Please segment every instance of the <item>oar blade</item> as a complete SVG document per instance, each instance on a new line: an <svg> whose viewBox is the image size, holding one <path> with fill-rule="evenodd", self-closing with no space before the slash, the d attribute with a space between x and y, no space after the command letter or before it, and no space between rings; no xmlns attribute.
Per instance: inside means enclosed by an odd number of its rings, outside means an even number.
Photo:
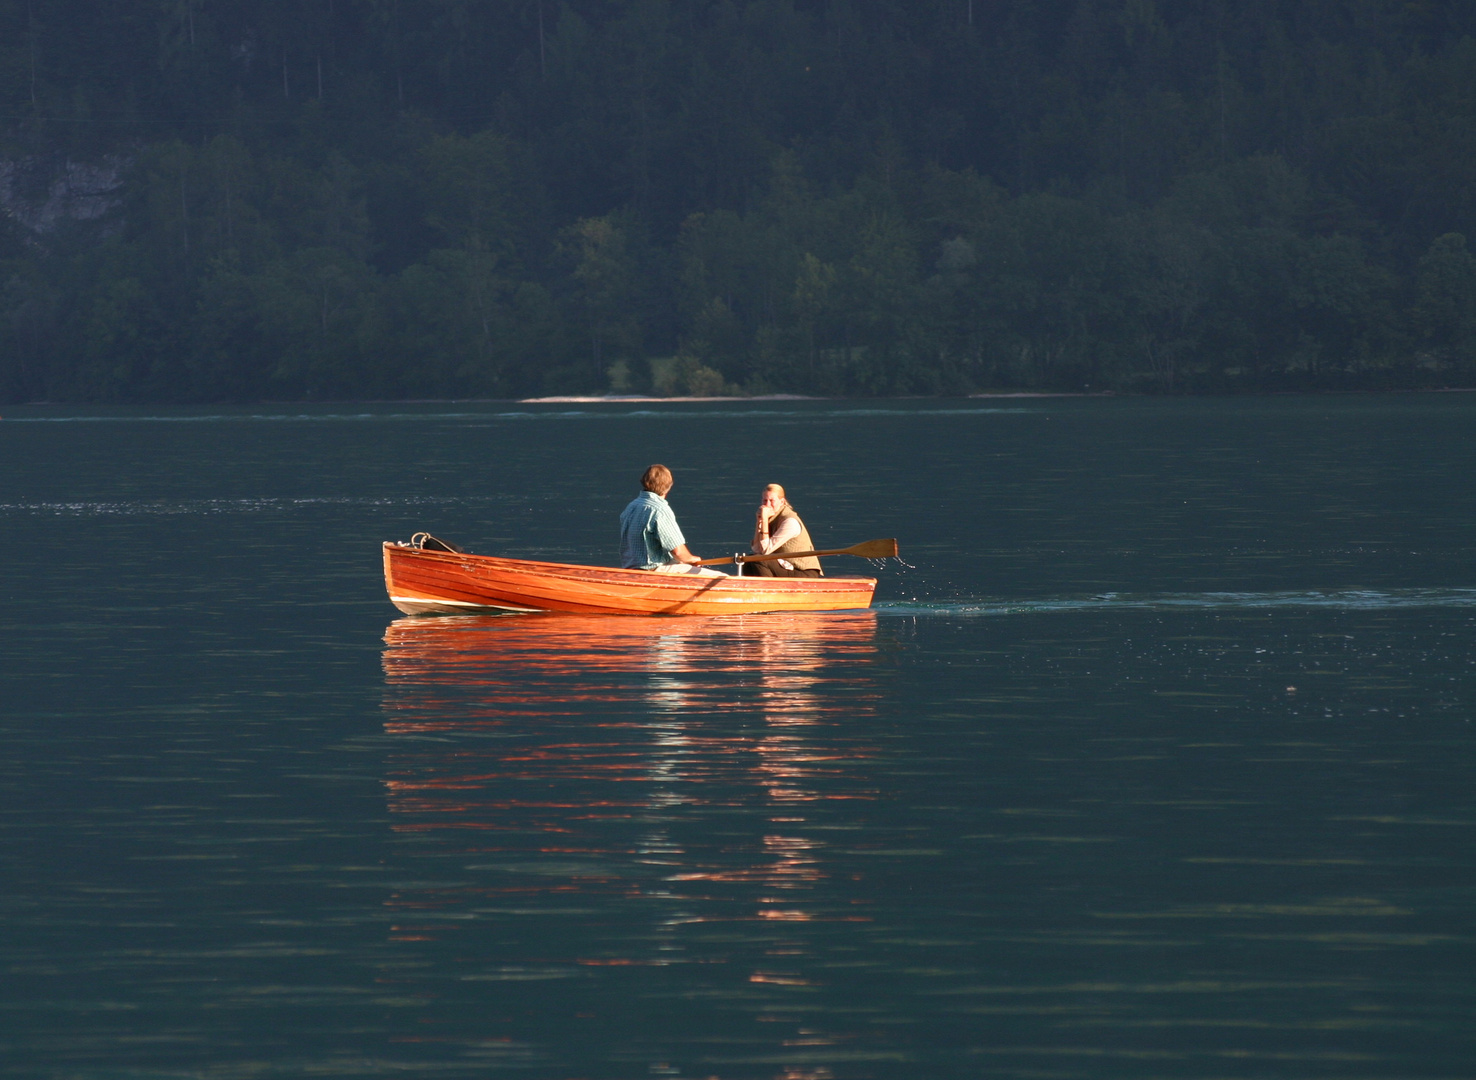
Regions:
<svg viewBox="0 0 1476 1080"><path fill-rule="evenodd" d="M868 541L846 549L846 553L869 559L880 559L897 557L899 553L898 543L895 537Z"/></svg>

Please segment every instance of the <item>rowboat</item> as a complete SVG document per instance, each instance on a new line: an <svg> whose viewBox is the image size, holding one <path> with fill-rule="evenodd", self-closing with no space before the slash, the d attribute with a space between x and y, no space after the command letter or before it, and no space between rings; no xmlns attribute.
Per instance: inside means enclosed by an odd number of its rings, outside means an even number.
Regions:
<svg viewBox="0 0 1476 1080"><path fill-rule="evenodd" d="M588 614L649 615L711 615L868 609L877 583L874 577L786 578L672 575L644 571L516 559L439 550L398 542L383 543L384 574L390 602L406 615L554 611Z"/></svg>

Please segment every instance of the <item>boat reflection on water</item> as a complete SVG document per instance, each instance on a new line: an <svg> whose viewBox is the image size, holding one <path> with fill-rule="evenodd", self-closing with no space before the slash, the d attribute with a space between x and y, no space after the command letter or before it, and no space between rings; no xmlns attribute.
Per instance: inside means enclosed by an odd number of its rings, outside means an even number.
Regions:
<svg viewBox="0 0 1476 1080"><path fill-rule="evenodd" d="M509 720L518 716L564 714L595 704L623 704L656 712L722 711L759 705L771 724L811 723L843 706L827 692L865 678L875 654L876 615L870 611L831 613L799 613L679 619L566 615L407 617L390 624L385 636L384 670L390 691L387 710L424 713L403 719L417 730L462 729L468 720ZM482 705L475 717L441 714L437 690L464 706L474 699Z"/></svg>
<svg viewBox="0 0 1476 1080"><path fill-rule="evenodd" d="M826 845L875 794L865 760L874 755L871 716L879 694L876 615L862 612L668 619L561 615L404 618L391 624L385 636L385 733L391 738L386 786L393 827L419 859L447 860L438 875L457 881L403 888L391 898L397 940L432 941L468 934L476 919L512 912L551 915L574 904L584 915L556 946L539 946L545 964L551 948L570 964L670 964L694 943L674 944L679 926L709 922L855 921L858 912L826 867ZM746 972L750 983L782 978L757 966ZM609 932L603 936L590 929L595 911ZM666 941L654 953L653 926Z"/></svg>

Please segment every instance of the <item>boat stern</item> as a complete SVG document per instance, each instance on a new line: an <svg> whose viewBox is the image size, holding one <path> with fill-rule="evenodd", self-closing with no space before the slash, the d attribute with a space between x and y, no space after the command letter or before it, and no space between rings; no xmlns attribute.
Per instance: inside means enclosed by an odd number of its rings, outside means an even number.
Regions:
<svg viewBox="0 0 1476 1080"><path fill-rule="evenodd" d="M534 608L493 604L452 595L439 565L447 560L456 561L455 554L422 550L406 543L386 541L382 545L383 568L387 593L392 605L405 615L494 614L517 612L522 613L539 610Z"/></svg>

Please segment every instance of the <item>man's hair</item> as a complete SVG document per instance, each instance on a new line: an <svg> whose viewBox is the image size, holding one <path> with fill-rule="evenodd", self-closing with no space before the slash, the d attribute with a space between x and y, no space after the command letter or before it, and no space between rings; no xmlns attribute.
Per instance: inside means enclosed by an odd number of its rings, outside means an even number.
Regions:
<svg viewBox="0 0 1476 1080"><path fill-rule="evenodd" d="M661 464L652 464L644 473L641 480L642 489L664 496L673 487L673 476L669 468Z"/></svg>

